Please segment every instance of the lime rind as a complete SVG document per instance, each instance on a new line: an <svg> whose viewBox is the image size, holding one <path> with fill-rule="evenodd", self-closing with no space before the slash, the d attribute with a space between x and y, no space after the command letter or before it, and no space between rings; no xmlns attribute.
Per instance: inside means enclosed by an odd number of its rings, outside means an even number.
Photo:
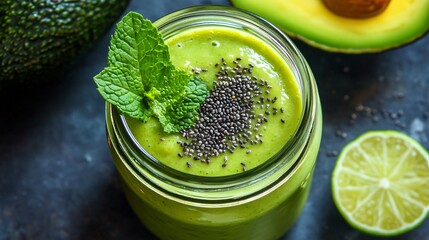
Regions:
<svg viewBox="0 0 429 240"><path fill-rule="evenodd" d="M407 223L403 223L401 227L389 230L374 226L370 226L362 223L359 220L355 219L340 200L341 200L338 182L336 180L338 177L344 170L345 155L346 155L355 149L359 149L365 140L377 137L384 140L388 138L401 139L409 146L409 149L414 149L416 154L418 154L423 157L425 164L429 169L429 153L417 141L403 133L391 130L378 130L376 131L370 131L363 134L345 146L339 156L332 174L331 185L334 202L337 208L346 221L353 227L365 233L377 236L395 236L403 234L416 228L422 224L429 214L429 202L427 202L421 206L421 214L411 222ZM379 154L384 155L388 154L386 151L386 147L385 145ZM391 205L395 208L391 212L398 214L399 209L395 207L397 205L393 204ZM368 181L375 180L379 180L376 175L373 180L370 176L365 176ZM389 192L388 196L390 201L394 201L392 195L391 197ZM366 187L370 188L370 186L361 186L361 190ZM408 155L405 153L401 156L404 158ZM425 183L429 186L429 179ZM374 166L368 165L368 169ZM367 198L371 198L373 196L368 195ZM374 190L371 194L375 194ZM401 166L395 166L398 168Z"/></svg>

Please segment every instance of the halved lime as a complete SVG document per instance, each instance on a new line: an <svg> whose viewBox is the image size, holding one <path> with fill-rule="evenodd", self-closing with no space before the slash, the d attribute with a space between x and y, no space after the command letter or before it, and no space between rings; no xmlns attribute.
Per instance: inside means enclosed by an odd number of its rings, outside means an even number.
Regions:
<svg viewBox="0 0 429 240"><path fill-rule="evenodd" d="M332 192L335 203L340 212L349 224L361 231L370 234L382 236L395 236L409 231L421 224L428 214L429 208L429 154L417 141L402 133L390 130L385 131L372 131L365 133L347 145L340 154L336 163L332 176Z"/></svg>

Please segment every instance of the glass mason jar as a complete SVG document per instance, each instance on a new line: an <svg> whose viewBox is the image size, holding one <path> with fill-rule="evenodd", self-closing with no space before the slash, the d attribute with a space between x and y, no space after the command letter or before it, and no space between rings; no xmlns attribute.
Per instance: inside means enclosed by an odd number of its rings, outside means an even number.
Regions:
<svg viewBox="0 0 429 240"><path fill-rule="evenodd" d="M299 124L296 130L280 151L263 164L249 171L229 176L209 177L190 175L164 166L141 147L132 134L123 115L112 105L106 104L106 118L108 142L115 164L123 183L125 194L132 208L147 228L161 239L187 240L198 239L247 239L265 240L279 238L291 227L298 217L306 201L321 139L322 125L322 118L320 102L316 85L310 69L304 58L288 37L268 22L252 14L234 8L215 6L203 6L184 9L170 14L154 22L165 39L188 29L200 26L221 26L245 31L261 39L278 53L289 66L302 94L302 113Z"/></svg>

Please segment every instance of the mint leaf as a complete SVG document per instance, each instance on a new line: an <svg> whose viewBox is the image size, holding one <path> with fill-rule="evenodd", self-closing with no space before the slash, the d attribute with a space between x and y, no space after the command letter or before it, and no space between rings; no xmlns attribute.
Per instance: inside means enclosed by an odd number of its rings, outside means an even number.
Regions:
<svg viewBox="0 0 429 240"><path fill-rule="evenodd" d="M124 113L132 117L145 121L153 115L157 117L166 132L178 132L188 127L194 123L200 103L203 102L208 93L207 87L202 80L174 67L170 60L168 48L163 41L162 37L150 21L145 19L138 13L130 12L118 23L110 43L108 55L108 66L93 78L100 93L106 101L111 103Z"/></svg>
<svg viewBox="0 0 429 240"><path fill-rule="evenodd" d="M129 12L117 25L114 35L112 37L109 49L108 58L108 66L119 66L122 68L130 68L140 80L145 87L148 82L152 82L162 78L165 76L166 69L172 66L170 60L168 48L164 43L162 37L150 21L145 19L139 14L135 12Z"/></svg>
<svg viewBox="0 0 429 240"><path fill-rule="evenodd" d="M117 107L120 111L125 113L132 117L145 121L152 115L152 112L142 99L143 91L142 84L134 78L127 68L109 67L102 70L94 79L98 86L98 90L104 99Z"/></svg>
<svg viewBox="0 0 429 240"><path fill-rule="evenodd" d="M160 92L165 92L149 104L163 126L165 132L178 132L188 127L194 123L195 117L198 113L199 104L204 101L208 94L208 90L206 85L199 78L191 76L191 79L185 71L174 71L172 74L174 77L176 83L183 83L184 88L181 89L181 92L176 92L177 88L160 87Z"/></svg>

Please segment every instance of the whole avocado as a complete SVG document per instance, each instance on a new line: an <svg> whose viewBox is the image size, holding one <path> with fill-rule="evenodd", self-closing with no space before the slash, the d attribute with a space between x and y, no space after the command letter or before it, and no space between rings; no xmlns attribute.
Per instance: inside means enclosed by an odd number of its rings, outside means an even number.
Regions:
<svg viewBox="0 0 429 240"><path fill-rule="evenodd" d="M0 7L0 87L15 82L30 83L40 79L48 78L59 72L74 62L96 42L110 27L122 13L128 4L129 0L87 0L83 1L67 0L2 0Z"/></svg>

